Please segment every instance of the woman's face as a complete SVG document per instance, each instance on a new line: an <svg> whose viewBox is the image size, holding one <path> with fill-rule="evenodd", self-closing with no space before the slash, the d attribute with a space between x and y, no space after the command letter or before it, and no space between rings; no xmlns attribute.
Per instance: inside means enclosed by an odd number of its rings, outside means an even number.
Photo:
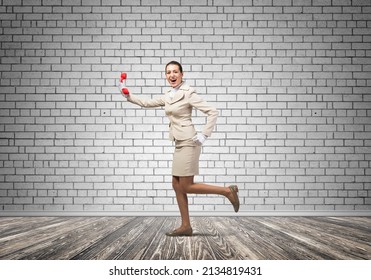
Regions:
<svg viewBox="0 0 371 280"><path fill-rule="evenodd" d="M182 80L183 74L180 70L178 65L171 64L167 66L166 71L166 78L171 87L175 88L176 87L181 84Z"/></svg>

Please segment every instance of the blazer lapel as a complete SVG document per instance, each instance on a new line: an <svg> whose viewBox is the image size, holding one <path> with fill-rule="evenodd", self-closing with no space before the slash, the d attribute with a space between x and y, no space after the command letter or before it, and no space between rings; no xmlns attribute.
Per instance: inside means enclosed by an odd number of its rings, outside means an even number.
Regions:
<svg viewBox="0 0 371 280"><path fill-rule="evenodd" d="M169 95L171 90L170 88L165 94L165 102L170 104L172 100Z"/></svg>
<svg viewBox="0 0 371 280"><path fill-rule="evenodd" d="M185 91L189 90L189 86L184 82L183 83L180 87L178 91L174 94L173 98L171 99L167 93L167 99L169 104L171 104L175 103L179 101L184 97ZM171 90L171 89L167 92L169 93Z"/></svg>
<svg viewBox="0 0 371 280"><path fill-rule="evenodd" d="M184 96L184 91L180 89L174 94L174 97L170 100L170 104L176 103L177 101L181 100Z"/></svg>

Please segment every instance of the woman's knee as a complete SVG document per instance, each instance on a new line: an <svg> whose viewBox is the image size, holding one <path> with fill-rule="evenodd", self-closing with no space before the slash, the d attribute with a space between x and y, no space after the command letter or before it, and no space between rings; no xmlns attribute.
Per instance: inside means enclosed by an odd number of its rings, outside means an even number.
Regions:
<svg viewBox="0 0 371 280"><path fill-rule="evenodd" d="M189 176L191 177L184 177L180 178L179 183L179 189L184 193L190 193L190 189L192 184L193 184L193 176Z"/></svg>
<svg viewBox="0 0 371 280"><path fill-rule="evenodd" d="M179 192L181 191L180 186L179 177L173 176L172 183L173 188L175 192Z"/></svg>

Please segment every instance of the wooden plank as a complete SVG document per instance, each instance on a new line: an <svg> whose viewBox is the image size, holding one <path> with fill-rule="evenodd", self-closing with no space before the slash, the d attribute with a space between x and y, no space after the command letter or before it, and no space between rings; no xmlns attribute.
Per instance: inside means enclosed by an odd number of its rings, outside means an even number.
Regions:
<svg viewBox="0 0 371 280"><path fill-rule="evenodd" d="M222 226L217 226L221 224L216 222L219 221L223 218L198 217L196 221L197 221L197 228L204 240L200 242L205 243L210 247L212 253L213 259L221 260L226 259L241 259L241 257L234 248L231 243L227 242L226 238L224 237L230 235L232 231L228 227ZM196 256L195 255L195 259L205 259L204 257Z"/></svg>
<svg viewBox="0 0 371 280"><path fill-rule="evenodd" d="M125 224L129 223L134 218L130 217L98 217L87 220L90 222L84 226L77 227L72 223L70 229L65 232L62 232L53 240L51 246L47 248L48 252L48 255L33 254L32 257L39 259L41 258L46 259L72 259L79 253L96 244L100 244L101 240L114 233Z"/></svg>
<svg viewBox="0 0 371 280"><path fill-rule="evenodd" d="M252 241L247 231L238 230L238 219L231 219L231 217L220 217L218 218L214 218L216 226L221 233L228 244L233 248L234 252L234 259L260 259L264 257L256 251L256 244Z"/></svg>
<svg viewBox="0 0 371 280"><path fill-rule="evenodd" d="M132 217L125 222L118 219L115 217L111 217L110 220L111 221L119 220L120 224L112 230L108 232L98 240L87 247L71 258L74 259L117 259L116 255L119 255L121 251L126 245L128 241L132 238L132 234L136 229L137 225L141 223L140 222L141 218Z"/></svg>
<svg viewBox="0 0 371 280"><path fill-rule="evenodd" d="M6 218L0 217L0 242L6 238L6 237L13 238L19 237L23 234L27 234L29 231L46 226L51 226L55 225L58 226L64 222L65 218L55 217L12 217Z"/></svg>
<svg viewBox="0 0 371 280"><path fill-rule="evenodd" d="M359 240L359 232L355 235L353 230L348 227L348 230L338 228L330 224L326 218L304 217L296 218L298 217L266 217L258 221L279 234L278 238L287 253L291 252L290 259L294 259L296 254L300 253L298 257L300 259L348 259L350 256L352 259L367 258L365 254L364 250L355 250L356 246L362 245L354 240ZM296 252L292 252L291 248L295 248Z"/></svg>
<svg viewBox="0 0 371 280"><path fill-rule="evenodd" d="M162 232L163 236L161 240L162 240L162 247L157 247L156 251L153 252L153 257L149 257L149 259L158 259L165 260L169 259L174 260L190 260L190 239L193 238L188 236L172 237L166 236L165 233L171 231L176 228L180 225L180 218L176 217L169 217L164 223L164 232Z"/></svg>
<svg viewBox="0 0 371 280"><path fill-rule="evenodd" d="M257 219L253 217L234 217L230 219L232 220L235 231L239 238L246 241L246 247L250 247L254 254L258 256L258 259L287 259L289 255L289 252L286 252L282 247L280 242L276 242L277 234L270 229L259 223L259 218Z"/></svg>
<svg viewBox="0 0 371 280"><path fill-rule="evenodd" d="M173 217L169 218L162 218L159 222L159 228L156 233L156 227L150 230L155 232L147 246L143 251L139 259L146 260L164 260L169 259L169 254L174 251L171 249L171 239L164 234L170 231L176 227L178 219Z"/></svg>
<svg viewBox="0 0 371 280"><path fill-rule="evenodd" d="M370 259L370 254L366 252L371 251L370 243L367 244L367 239L370 240L371 232L363 227L356 230L356 226L352 221L348 221L348 219L338 220L334 224L332 218L322 217L313 217L310 219L304 218L305 223L305 227L310 228L311 234L306 233L310 239L317 242L317 248L314 250L326 252L328 253L330 259ZM297 226L289 229L296 232L300 227Z"/></svg>
<svg viewBox="0 0 371 280"><path fill-rule="evenodd" d="M53 237L58 230L63 229L69 228L69 221L64 218L59 218L57 219L49 219L49 221L41 219L35 219L37 221L42 221L42 222L35 224L33 228L29 226L35 222L30 220L29 223L25 223L23 219L19 219L19 224L15 227L14 234L9 236L9 231L4 237L0 236L0 258L13 259L20 259L30 253L36 250L40 250L46 247L48 243ZM88 221L84 222L84 218L80 221L83 223L88 223ZM24 224L25 226L24 230L22 230ZM35 218L28 218L33 219Z"/></svg>
<svg viewBox="0 0 371 280"><path fill-rule="evenodd" d="M237 217L193 217L191 220L194 231L194 235L190 237L169 237L164 234L180 225L179 217L12 217L0 218L0 259L152 259L156 260L223 259L371 259L371 217Z"/></svg>
<svg viewBox="0 0 371 280"><path fill-rule="evenodd" d="M271 218L265 217L257 221L273 235L267 236L267 237L271 242L280 248L285 252L285 259L333 259L332 255L327 251L322 249L315 235L309 227L303 227L299 220L292 219L287 221L286 217L280 217L278 220L275 216Z"/></svg>
<svg viewBox="0 0 371 280"><path fill-rule="evenodd" d="M141 217L137 219L138 223L137 223L136 227L131 230L127 233L129 239L125 241L122 245L120 252L113 259L128 259L132 260L143 259L143 254L145 254L153 240L163 235L161 231L161 226L163 223L164 218L156 217Z"/></svg>

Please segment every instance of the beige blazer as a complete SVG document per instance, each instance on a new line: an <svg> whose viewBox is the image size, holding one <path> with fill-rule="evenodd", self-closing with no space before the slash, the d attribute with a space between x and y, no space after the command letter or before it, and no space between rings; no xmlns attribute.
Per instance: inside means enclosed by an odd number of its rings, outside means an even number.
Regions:
<svg viewBox="0 0 371 280"><path fill-rule="evenodd" d="M214 128L218 114L217 110L213 107L209 105L196 93L195 89L184 83L183 83L172 99L169 95L171 89L167 90L164 95L151 99L144 99L130 93L129 97L126 99L130 102L140 106L148 108L151 107L163 107L164 105L166 115L167 115L170 121L169 126L169 138L171 141L178 140L184 140L189 139L196 135L196 131L192 122L191 116L193 107L201 111L207 115L207 121L203 128L202 133L207 136L210 136Z"/></svg>

